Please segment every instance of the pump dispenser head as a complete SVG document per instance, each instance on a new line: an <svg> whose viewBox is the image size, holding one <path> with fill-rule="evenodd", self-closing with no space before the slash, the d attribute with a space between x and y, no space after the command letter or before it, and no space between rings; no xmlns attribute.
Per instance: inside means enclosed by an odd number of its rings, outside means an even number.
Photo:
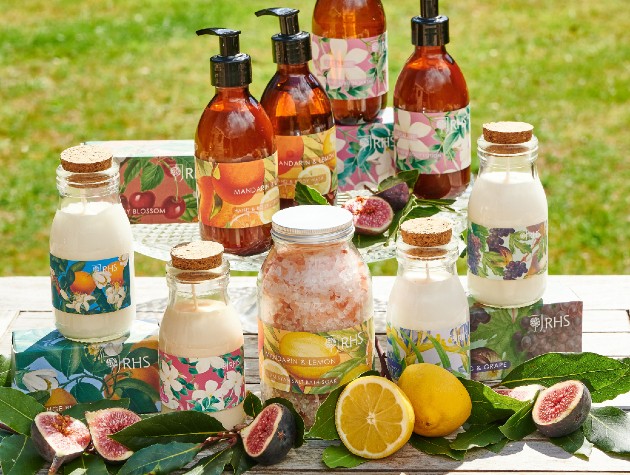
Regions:
<svg viewBox="0 0 630 475"><path fill-rule="evenodd" d="M420 0L421 11L421 15L412 18L412 44L419 46L441 46L449 43L449 18L438 13L438 0Z"/></svg>
<svg viewBox="0 0 630 475"><path fill-rule="evenodd" d="M207 28L195 31L199 36L207 34L219 36L220 54L210 57L211 69L211 85L219 87L241 87L249 85L252 81L251 59L249 55L240 52L239 39L241 31L223 28Z"/></svg>
<svg viewBox="0 0 630 475"><path fill-rule="evenodd" d="M298 19L299 10L290 8L268 8L256 12L256 16L269 15L273 15L279 17L280 21L280 33L272 36L273 54L273 59L275 63L284 64L300 64L307 63L312 57L311 49L310 34L305 31L300 31Z"/></svg>

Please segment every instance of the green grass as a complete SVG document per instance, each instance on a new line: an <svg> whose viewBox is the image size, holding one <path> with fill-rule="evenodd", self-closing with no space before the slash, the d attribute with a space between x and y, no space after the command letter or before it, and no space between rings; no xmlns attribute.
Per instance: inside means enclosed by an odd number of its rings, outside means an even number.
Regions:
<svg viewBox="0 0 630 475"><path fill-rule="evenodd" d="M1 275L48 274L47 238L56 205L55 172L60 150L86 140L192 138L200 113L213 93L209 83L209 57L219 49L216 38L196 38L194 30L211 25L242 29L241 48L253 56L254 80L252 91L258 98L274 69L269 38L278 28L277 20L268 17L256 18L253 12L260 8L281 5L256 0L241 2L218 0L183 2L172 0L139 0L131 2L92 0L28 0L2 3L0 21L0 201ZM443 12L451 17L451 43L448 48L466 75L472 100L473 140L480 135L482 123L494 120L524 120L534 124L541 144L539 168L550 204L550 272L561 274L606 274L630 272L630 173L626 154L630 147L630 70L628 66L630 13L625 1L574 2L479 0L441 2ZM389 26L391 87L411 49L409 19L417 13L418 1L384 0ZM163 264L141 256L137 261L138 275L163 274ZM302 27L309 30L313 1L286 0L280 4L302 8ZM392 262L375 266L375 271L391 273L396 267Z"/></svg>

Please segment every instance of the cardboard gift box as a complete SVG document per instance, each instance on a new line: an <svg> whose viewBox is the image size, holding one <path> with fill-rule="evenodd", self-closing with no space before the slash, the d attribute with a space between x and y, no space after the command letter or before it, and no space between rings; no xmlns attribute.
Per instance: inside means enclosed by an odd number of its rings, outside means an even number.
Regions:
<svg viewBox="0 0 630 475"><path fill-rule="evenodd" d="M512 368L535 356L550 352L582 352L582 318L583 304L572 291L566 288L548 288L542 299L532 305L520 308L498 308L481 305L469 296L471 333L471 379L482 381L499 380L508 374Z"/></svg>
<svg viewBox="0 0 630 475"><path fill-rule="evenodd" d="M365 190L364 185L375 189L380 181L396 174L393 133L394 123L393 109L387 107L375 122L351 126L336 125L337 145L337 157L338 189L342 192L357 190Z"/></svg>
<svg viewBox="0 0 630 475"><path fill-rule="evenodd" d="M67 340L55 329L38 329L13 332L12 349L13 387L33 396L50 410L62 411L76 404L106 399L130 398L130 410L140 413L149 413L159 411L160 407L157 339L158 325L135 320L129 335L111 341L87 344Z"/></svg>
<svg viewBox="0 0 630 475"><path fill-rule="evenodd" d="M197 221L197 208L194 151L194 142L190 140L155 140L145 141L126 140L122 141L91 141L86 144L103 146L110 150L120 166L121 200L132 224L180 223Z"/></svg>

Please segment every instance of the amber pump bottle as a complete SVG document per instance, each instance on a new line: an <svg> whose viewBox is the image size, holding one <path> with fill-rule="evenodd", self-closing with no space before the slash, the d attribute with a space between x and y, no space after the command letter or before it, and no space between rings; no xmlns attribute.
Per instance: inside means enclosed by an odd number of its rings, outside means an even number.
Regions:
<svg viewBox="0 0 630 475"><path fill-rule="evenodd" d="M199 122L195 137L196 172L200 231L202 239L220 242L227 252L238 255L251 255L266 251L271 245L271 217L279 208L279 194L277 186L277 155L272 124L262 107L250 93L248 86L252 81L251 57L239 51L239 31L221 28L208 28L197 31L198 35L209 34L219 36L220 54L210 57L211 84L216 87L215 94L203 112Z"/></svg>
<svg viewBox="0 0 630 475"><path fill-rule="evenodd" d="M421 15L412 19L412 43L417 47L404 66L397 80L394 93L395 122L394 135L397 168L401 171L415 169L421 171L413 191L417 197L429 199L455 198L464 192L469 183L471 157L469 97L466 83L461 70L446 50L445 46L449 41L449 18L438 14L438 0L421 0Z"/></svg>
<svg viewBox="0 0 630 475"><path fill-rule="evenodd" d="M331 205L335 203L337 188L336 155L336 138L331 104L322 86L311 72L308 63L311 58L310 34L299 29L298 16L299 10L288 8L271 8L257 11L256 16L273 15L280 18L280 33L272 36L273 59L277 66L277 71L268 84L261 98L261 103L273 125L278 153L278 180L280 195L280 205L282 209L295 205L295 188L298 181L319 191Z"/></svg>
<svg viewBox="0 0 630 475"><path fill-rule="evenodd" d="M388 87L388 75L386 17L381 0L317 0L314 10L312 26L313 66L315 74L325 87L332 103L335 120L338 125L352 125L374 121L386 106Z"/></svg>

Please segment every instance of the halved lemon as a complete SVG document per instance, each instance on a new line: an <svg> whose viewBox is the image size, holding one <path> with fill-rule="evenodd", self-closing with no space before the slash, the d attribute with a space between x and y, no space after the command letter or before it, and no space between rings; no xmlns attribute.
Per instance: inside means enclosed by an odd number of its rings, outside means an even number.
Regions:
<svg viewBox="0 0 630 475"><path fill-rule="evenodd" d="M287 392L290 391L290 377L287 371L278 363L269 359L264 359L262 366L262 372L261 379L265 381L270 386L276 389Z"/></svg>
<svg viewBox="0 0 630 475"><path fill-rule="evenodd" d="M339 397L335 412L335 424L341 440L350 452L369 459L378 459L391 455L401 448L409 439L413 431L415 419L413 408L407 396L400 390L396 384L384 378L377 376L366 376L355 380L349 383Z"/></svg>
<svg viewBox="0 0 630 475"><path fill-rule="evenodd" d="M261 200L260 205L260 217L263 223L267 224L271 222L273 214L279 210L279 206L280 194L278 187L273 187L266 192Z"/></svg>
<svg viewBox="0 0 630 475"><path fill-rule="evenodd" d="M298 176L298 181L303 184L311 187L317 190L323 195L325 195L330 192L332 182L330 169L325 164L319 164L315 165L311 165L300 172Z"/></svg>

